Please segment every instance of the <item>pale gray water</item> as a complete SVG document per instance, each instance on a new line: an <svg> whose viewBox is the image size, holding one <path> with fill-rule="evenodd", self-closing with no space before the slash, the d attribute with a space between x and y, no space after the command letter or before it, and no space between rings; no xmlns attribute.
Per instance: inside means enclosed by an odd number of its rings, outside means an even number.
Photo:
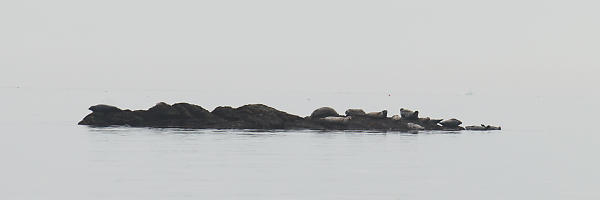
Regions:
<svg viewBox="0 0 600 200"><path fill-rule="evenodd" d="M113 91L74 89L2 88L4 109L1 116L0 157L0 199L320 199L599 199L600 165L597 155L600 149L600 137L595 129L585 126L569 126L577 121L576 125L595 120L585 118L593 115L595 99L546 96L512 96L436 94L418 94L408 97L387 96L364 98L364 94L332 93L309 94L301 93L255 97L238 93L239 98L228 98L233 95L183 91ZM306 115L317 105L331 105L340 110L352 105L372 109L389 108L394 114L400 106L416 107L435 117L459 117L468 124L487 123L502 125L505 130L494 132L422 132L416 135L396 132L324 132L314 131L260 132L233 130L193 130L126 128L92 128L74 125L87 113L86 108L94 103L112 103L123 107L139 109L148 107L160 100L174 102L185 101L205 106L209 110L220 104L240 105L246 103L262 102L295 114ZM514 116L509 108L522 110L528 116ZM553 110L567 101L571 109ZM563 118L559 114L582 116L575 119ZM348 99L345 103L335 104L338 99ZM310 102L303 95L310 96Z"/></svg>

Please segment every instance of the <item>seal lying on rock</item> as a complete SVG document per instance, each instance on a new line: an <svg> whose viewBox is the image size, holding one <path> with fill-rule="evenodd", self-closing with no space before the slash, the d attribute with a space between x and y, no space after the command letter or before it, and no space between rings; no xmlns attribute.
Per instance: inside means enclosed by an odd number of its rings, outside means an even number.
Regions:
<svg viewBox="0 0 600 200"><path fill-rule="evenodd" d="M440 124L445 127L457 127L461 124L463 123L461 121L454 118L446 120L440 122L439 124Z"/></svg>
<svg viewBox="0 0 600 200"><path fill-rule="evenodd" d="M407 127L411 130L424 130L426 129L422 126L418 124L412 123L407 123Z"/></svg>
<svg viewBox="0 0 600 200"><path fill-rule="evenodd" d="M360 109L349 109L345 111L346 116L365 116L366 114L364 110Z"/></svg>
<svg viewBox="0 0 600 200"><path fill-rule="evenodd" d="M481 124L480 126L466 126L465 129L468 130L501 130L501 127L499 127Z"/></svg>
<svg viewBox="0 0 600 200"><path fill-rule="evenodd" d="M104 113L113 112L118 112L122 111L122 110L114 106L107 105L103 104L100 104L96 105L89 107L89 111L90 110L94 112Z"/></svg>
<svg viewBox="0 0 600 200"><path fill-rule="evenodd" d="M418 115L419 113L418 111L414 111L402 108L400 110L401 117L408 120L414 120L418 119Z"/></svg>
<svg viewBox="0 0 600 200"><path fill-rule="evenodd" d="M329 122L338 123L345 123L352 119L352 117L350 116L344 117L340 117L328 116L330 117L321 118L321 120Z"/></svg>
<svg viewBox="0 0 600 200"><path fill-rule="evenodd" d="M387 110L384 110L380 112L370 112L365 115L370 118L382 119L387 118Z"/></svg>
<svg viewBox="0 0 600 200"><path fill-rule="evenodd" d="M394 115L390 118L393 120L401 120L401 117L398 115Z"/></svg>
<svg viewBox="0 0 600 200"><path fill-rule="evenodd" d="M322 118L331 116L338 117L340 116L333 108L329 107L322 107L313 111L310 117L314 119Z"/></svg>

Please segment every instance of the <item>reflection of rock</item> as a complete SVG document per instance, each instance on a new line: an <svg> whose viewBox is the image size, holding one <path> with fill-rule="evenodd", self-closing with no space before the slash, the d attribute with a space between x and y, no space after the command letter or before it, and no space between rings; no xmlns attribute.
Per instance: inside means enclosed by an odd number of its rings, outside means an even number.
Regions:
<svg viewBox="0 0 600 200"><path fill-rule="evenodd" d="M310 117L314 119L322 118L332 116L340 116L333 108L329 107L322 107L313 111Z"/></svg>
<svg viewBox="0 0 600 200"><path fill-rule="evenodd" d="M190 128L233 129L302 129L325 130L379 130L386 131L390 130L397 131L420 130L462 130L460 120L452 119L443 121L434 119L428 117L412 119L406 119L398 115L388 118L386 110L379 112L374 112L366 114L361 109L348 109L346 118L341 116L333 109L325 107L315 110L310 117L304 118L281 111L262 104L255 104L247 105L236 108L225 106L217 107L211 112L197 105L185 103L178 103L171 105L161 102L147 110L122 110L116 107L107 105L97 105L89 108L93 111L78 123L82 125L103 126L163 127ZM470 130L494 130L501 128L490 126L469 126Z"/></svg>

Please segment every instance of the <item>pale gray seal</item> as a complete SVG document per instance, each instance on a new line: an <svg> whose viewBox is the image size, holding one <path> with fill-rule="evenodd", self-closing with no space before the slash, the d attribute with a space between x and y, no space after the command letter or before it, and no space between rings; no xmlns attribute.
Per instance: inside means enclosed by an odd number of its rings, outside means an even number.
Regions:
<svg viewBox="0 0 600 200"><path fill-rule="evenodd" d="M366 114L368 117L373 118L382 119L387 118L387 110L384 110L380 112L370 112Z"/></svg>
<svg viewBox="0 0 600 200"><path fill-rule="evenodd" d="M360 109L349 109L345 111L346 116L365 116L366 114L364 110Z"/></svg>
<svg viewBox="0 0 600 200"><path fill-rule="evenodd" d="M122 110L114 106L107 105L103 104L99 104L94 106L89 107L89 111L90 110L94 112L104 113L113 112L117 112L122 111Z"/></svg>
<svg viewBox="0 0 600 200"><path fill-rule="evenodd" d="M393 120L401 120L401 117L398 115L394 115L390 118Z"/></svg>
<svg viewBox="0 0 600 200"><path fill-rule="evenodd" d="M321 107L312 112L311 116L310 117L314 119L322 118L326 117L333 116L337 117L340 116L333 108L329 107Z"/></svg>
<svg viewBox="0 0 600 200"><path fill-rule="evenodd" d="M343 117L327 116L329 117L325 117L321 119L321 120L329 122L340 123L345 123L352 119L352 117L351 116Z"/></svg>
<svg viewBox="0 0 600 200"><path fill-rule="evenodd" d="M501 130L501 127L492 126L488 125L481 124L480 126L466 126L465 129L468 130Z"/></svg>
<svg viewBox="0 0 600 200"><path fill-rule="evenodd" d="M414 111L402 108L400 110L401 117L410 120L414 120L418 119L418 111Z"/></svg>
<svg viewBox="0 0 600 200"><path fill-rule="evenodd" d="M412 123L407 123L407 127L411 130L424 130L426 129L422 126L418 124Z"/></svg>
<svg viewBox="0 0 600 200"><path fill-rule="evenodd" d="M453 118L452 119L444 120L440 122L441 125L445 127L457 127L461 124L463 123L460 120Z"/></svg>

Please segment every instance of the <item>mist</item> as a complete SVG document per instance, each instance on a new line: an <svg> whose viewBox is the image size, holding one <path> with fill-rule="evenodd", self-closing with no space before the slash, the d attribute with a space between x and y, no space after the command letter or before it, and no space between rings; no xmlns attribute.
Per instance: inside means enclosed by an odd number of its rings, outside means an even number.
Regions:
<svg viewBox="0 0 600 200"><path fill-rule="evenodd" d="M594 10L599 3L592 1L508 1L486 2L461 0L457 1L284 1L69 1L3 1L0 5L0 21L3 25L0 35L0 65L3 70L0 79L1 87L83 88L180 89L238 92L252 90L263 92L368 92L478 93L503 95L586 94L595 88L600 42L599 14Z"/></svg>

